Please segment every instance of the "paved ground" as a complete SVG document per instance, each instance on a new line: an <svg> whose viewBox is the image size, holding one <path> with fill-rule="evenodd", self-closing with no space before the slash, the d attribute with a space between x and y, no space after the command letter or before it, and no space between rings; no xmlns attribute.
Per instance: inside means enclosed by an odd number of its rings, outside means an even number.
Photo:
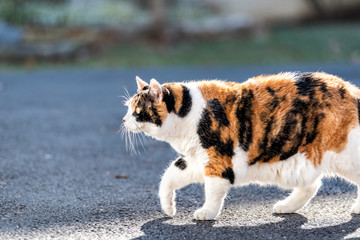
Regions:
<svg viewBox="0 0 360 240"><path fill-rule="evenodd" d="M283 67L221 67L109 70L52 70L29 72L0 72L0 239L132 239L291 239L336 239L360 237L360 217L351 215L350 208L357 191L354 187L337 179L325 180L323 186L314 200L297 214L285 215L272 215L272 204L289 193L273 187L264 188L252 186L231 190L222 214L217 221L198 222L192 220L192 214L203 202L203 186L193 185L178 192L178 214L173 218L168 218L161 213L157 193L159 178L167 164L176 155L167 144L148 139L146 150L139 155L130 155L126 150L124 142L117 132L126 109L122 105L123 85L132 93L136 90L134 78L137 74L145 79L156 77L160 82L212 78L242 81L257 74L293 70L309 71L322 70L342 76L360 86L360 66L311 65Z"/></svg>

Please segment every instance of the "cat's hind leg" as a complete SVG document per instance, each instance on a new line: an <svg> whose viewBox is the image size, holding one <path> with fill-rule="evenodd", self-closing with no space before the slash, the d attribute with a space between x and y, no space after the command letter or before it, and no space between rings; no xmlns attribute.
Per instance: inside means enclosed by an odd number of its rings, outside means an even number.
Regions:
<svg viewBox="0 0 360 240"><path fill-rule="evenodd" d="M192 162L187 160L183 157L180 157L175 160L170 165L165 172L162 177L159 188L159 194L161 206L163 210L166 214L170 216L174 216L176 212L176 208L175 197L176 197L175 190L179 189L183 187L192 183L200 182L204 181L203 177L202 168L197 166L197 162Z"/></svg>
<svg viewBox="0 0 360 240"><path fill-rule="evenodd" d="M349 180L354 183L357 187L357 191L358 191L357 195L358 195L355 201L355 202L352 207L352 213L356 214L360 214L360 174L347 174L346 176L345 174L345 178Z"/></svg>
<svg viewBox="0 0 360 240"><path fill-rule="evenodd" d="M341 174L344 178L355 184L357 187L357 197L352 207L352 213L356 214L360 214L360 172L358 173L357 174L356 169L359 169L359 164L358 162L357 167L350 171L350 170L344 174L344 173ZM360 158L359 161L360 163Z"/></svg>
<svg viewBox="0 0 360 240"><path fill-rule="evenodd" d="M352 208L352 213L359 214L360 214L360 170L359 172L360 166L360 126L359 126L350 133L348 139L348 145L346 149L347 151L351 151L352 155L349 159L351 159L352 160L350 173L348 177L348 178L357 185L357 195L358 195Z"/></svg>
<svg viewBox="0 0 360 240"><path fill-rule="evenodd" d="M308 203L316 194L318 190L321 185L321 179L318 179L316 182L309 186L303 187L296 187L292 193L285 199L276 203L273 209L275 213L281 214L288 213L292 213L299 209Z"/></svg>
<svg viewBox="0 0 360 240"><path fill-rule="evenodd" d="M360 126L354 129L349 133L346 146L344 150L334 160L336 167L335 173L343 177L353 183L357 186L358 195L352 208L352 212L356 214L360 214Z"/></svg>

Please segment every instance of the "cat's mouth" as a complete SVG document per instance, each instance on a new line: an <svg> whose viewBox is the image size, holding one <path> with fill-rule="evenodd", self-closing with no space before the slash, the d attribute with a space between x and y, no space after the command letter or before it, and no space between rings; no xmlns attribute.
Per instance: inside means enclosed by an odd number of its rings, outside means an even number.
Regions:
<svg viewBox="0 0 360 240"><path fill-rule="evenodd" d="M138 133L143 132L141 128L134 123L130 122L123 121L123 124L126 130L129 131L133 132L134 133Z"/></svg>
<svg viewBox="0 0 360 240"><path fill-rule="evenodd" d="M138 122L131 116L131 111L128 111L128 112L124 117L122 121L123 123L123 125L127 132L128 131L129 131L133 133L138 133L143 132L142 128Z"/></svg>
<svg viewBox="0 0 360 240"><path fill-rule="evenodd" d="M141 128L134 123L129 123L125 121L124 120L119 131L125 141L126 148L132 153L137 154L139 153L137 149L138 144L139 144L145 149L144 145L146 144L143 133L142 135L141 133L143 132Z"/></svg>

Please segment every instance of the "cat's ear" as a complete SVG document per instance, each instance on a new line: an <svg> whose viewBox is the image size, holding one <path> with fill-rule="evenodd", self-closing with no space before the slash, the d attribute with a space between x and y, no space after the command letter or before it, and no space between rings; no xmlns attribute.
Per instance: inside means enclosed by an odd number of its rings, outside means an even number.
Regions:
<svg viewBox="0 0 360 240"><path fill-rule="evenodd" d="M152 99L156 102L160 102L162 100L163 96L162 88L160 84L157 80L151 78L150 85L149 93Z"/></svg>
<svg viewBox="0 0 360 240"><path fill-rule="evenodd" d="M148 83L147 83L140 78L141 77L136 76L137 88L138 93L140 91L146 86L148 86Z"/></svg>

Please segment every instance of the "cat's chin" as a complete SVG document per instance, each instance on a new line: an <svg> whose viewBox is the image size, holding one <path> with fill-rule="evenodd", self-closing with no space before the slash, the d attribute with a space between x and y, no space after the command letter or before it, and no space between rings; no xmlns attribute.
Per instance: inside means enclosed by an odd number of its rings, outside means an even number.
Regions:
<svg viewBox="0 0 360 240"><path fill-rule="evenodd" d="M131 132L136 133L141 133L142 131L138 129L134 130L130 130Z"/></svg>
<svg viewBox="0 0 360 240"><path fill-rule="evenodd" d="M139 128L138 127L134 128L127 126L124 127L129 131L133 133L139 133L143 131Z"/></svg>

